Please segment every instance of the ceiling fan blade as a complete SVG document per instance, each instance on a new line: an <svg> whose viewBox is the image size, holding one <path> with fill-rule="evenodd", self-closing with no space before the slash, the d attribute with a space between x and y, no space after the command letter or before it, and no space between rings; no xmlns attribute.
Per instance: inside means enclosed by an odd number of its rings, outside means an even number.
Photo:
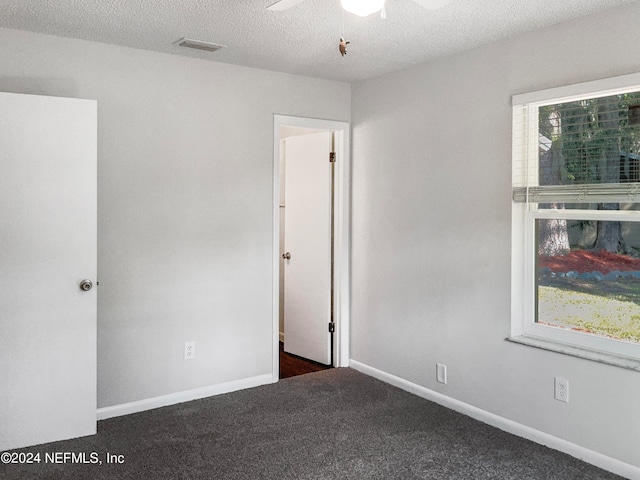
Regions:
<svg viewBox="0 0 640 480"><path fill-rule="evenodd" d="M445 6L445 5L449 4L453 0L415 0L413 1L424 7L431 10L435 10Z"/></svg>
<svg viewBox="0 0 640 480"><path fill-rule="evenodd" d="M279 0L271 3L267 8L268 10L275 11L280 11L288 9L300 3L305 0Z"/></svg>

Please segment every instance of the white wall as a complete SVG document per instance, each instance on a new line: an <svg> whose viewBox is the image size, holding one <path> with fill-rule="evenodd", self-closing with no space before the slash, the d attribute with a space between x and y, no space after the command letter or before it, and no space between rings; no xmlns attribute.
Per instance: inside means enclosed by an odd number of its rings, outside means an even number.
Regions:
<svg viewBox="0 0 640 480"><path fill-rule="evenodd" d="M640 466L640 373L506 342L510 330L511 95L555 86L640 71L640 50L631 46L640 44L640 4L636 4L541 30L352 86L353 166L352 321L352 359L479 408L635 466ZM561 376L570 380L571 404L553 400L553 376ZM435 362L447 364L448 385L436 383Z"/></svg>
<svg viewBox="0 0 640 480"><path fill-rule="evenodd" d="M0 91L97 99L98 107L98 407L105 407L272 373L272 227L273 117L274 113L348 121L350 116L350 85L95 43L0 29ZM184 341L196 340L196 358L191 362L182 360Z"/></svg>

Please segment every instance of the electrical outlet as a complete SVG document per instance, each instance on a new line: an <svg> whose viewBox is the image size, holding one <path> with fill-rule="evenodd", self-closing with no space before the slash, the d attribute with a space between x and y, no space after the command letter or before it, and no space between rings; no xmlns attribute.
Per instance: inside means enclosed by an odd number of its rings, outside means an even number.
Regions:
<svg viewBox="0 0 640 480"><path fill-rule="evenodd" d="M195 358L195 341L186 341L184 347L184 360L190 360Z"/></svg>
<svg viewBox="0 0 640 480"><path fill-rule="evenodd" d="M559 401L566 403L569 403L569 381L565 379L559 377L555 377L554 382L555 380L554 393L554 398Z"/></svg>
<svg viewBox="0 0 640 480"><path fill-rule="evenodd" d="M436 378L437 382L444 384L448 383L447 382L447 369L446 365L441 364L437 363L436 366Z"/></svg>

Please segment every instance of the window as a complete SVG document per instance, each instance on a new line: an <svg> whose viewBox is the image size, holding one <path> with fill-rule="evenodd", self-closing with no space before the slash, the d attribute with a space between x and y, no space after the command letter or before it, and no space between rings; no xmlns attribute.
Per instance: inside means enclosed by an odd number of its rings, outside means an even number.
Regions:
<svg viewBox="0 0 640 480"><path fill-rule="evenodd" d="M640 359L640 74L636 74L515 96L513 100L513 173L512 334L576 346L585 349Z"/></svg>

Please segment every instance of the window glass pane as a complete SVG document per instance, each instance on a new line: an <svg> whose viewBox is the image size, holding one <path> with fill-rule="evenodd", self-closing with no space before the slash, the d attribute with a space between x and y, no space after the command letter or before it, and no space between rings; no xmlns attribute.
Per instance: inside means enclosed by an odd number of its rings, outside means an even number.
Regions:
<svg viewBox="0 0 640 480"><path fill-rule="evenodd" d="M547 325L640 344L640 254L640 222L628 222L580 221L557 219L536 219L537 258L536 267L536 323Z"/></svg>
<svg viewBox="0 0 640 480"><path fill-rule="evenodd" d="M539 185L568 185L640 182L640 92L630 93L543 106L539 108L539 134L538 179Z"/></svg>

